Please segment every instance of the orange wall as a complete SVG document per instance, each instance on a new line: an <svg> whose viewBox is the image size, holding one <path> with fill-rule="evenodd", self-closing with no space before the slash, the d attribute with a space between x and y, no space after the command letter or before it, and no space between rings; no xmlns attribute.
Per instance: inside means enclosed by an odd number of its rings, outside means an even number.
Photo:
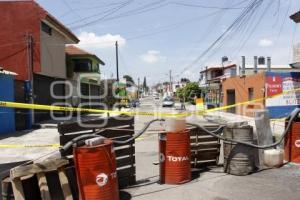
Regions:
<svg viewBox="0 0 300 200"><path fill-rule="evenodd" d="M253 99L263 98L264 96L265 80L265 75L264 73L260 73L258 74L245 76L243 77L238 76L230 78L225 79L222 81L223 103L224 106L228 105L227 98L227 90L235 90L235 102L238 103L248 101L248 88L253 88L254 91L253 95ZM253 111L256 109L260 109L264 108L264 101L260 101L260 102L253 103L246 105L241 105L236 107L236 114L244 115L253 117Z"/></svg>

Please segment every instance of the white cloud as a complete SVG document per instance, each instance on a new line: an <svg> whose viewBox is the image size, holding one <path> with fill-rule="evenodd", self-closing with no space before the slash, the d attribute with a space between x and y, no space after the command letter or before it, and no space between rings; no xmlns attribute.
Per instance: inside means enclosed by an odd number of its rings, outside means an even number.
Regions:
<svg viewBox="0 0 300 200"><path fill-rule="evenodd" d="M265 38L261 39L259 42L259 46L266 47L272 46L273 45L273 41L269 39Z"/></svg>
<svg viewBox="0 0 300 200"><path fill-rule="evenodd" d="M80 39L80 43L77 45L79 46L87 48L92 48L96 49L103 48L112 48L117 40L120 47L121 46L125 45L126 41L127 40L120 35L113 35L109 33L104 35L98 35L92 32L81 32L78 37Z"/></svg>
<svg viewBox="0 0 300 200"><path fill-rule="evenodd" d="M163 60L166 58L162 56L161 57L160 51L152 50L148 50L150 51L146 51L148 52L146 53L142 55L141 54L141 58L144 62L151 63L155 63L161 60Z"/></svg>

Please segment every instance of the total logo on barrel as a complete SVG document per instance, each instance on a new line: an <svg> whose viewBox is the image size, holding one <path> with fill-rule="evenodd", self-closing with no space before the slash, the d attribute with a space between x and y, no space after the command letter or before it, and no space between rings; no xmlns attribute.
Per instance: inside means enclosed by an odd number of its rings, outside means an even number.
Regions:
<svg viewBox="0 0 300 200"><path fill-rule="evenodd" d="M164 133L160 133L159 138L159 155L160 167L159 165L160 171L160 184L180 184L188 182L191 180L191 165L190 161L191 156L190 151L190 132L188 129L178 130L171 130L165 129L168 131Z"/></svg>

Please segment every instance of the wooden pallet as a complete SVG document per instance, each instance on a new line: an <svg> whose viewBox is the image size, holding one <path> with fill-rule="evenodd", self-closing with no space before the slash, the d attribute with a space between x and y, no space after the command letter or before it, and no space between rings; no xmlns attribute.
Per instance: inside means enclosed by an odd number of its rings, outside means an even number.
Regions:
<svg viewBox="0 0 300 200"><path fill-rule="evenodd" d="M103 118L85 121L83 123L90 126L81 126L77 121L73 122L66 122L58 125L58 130L60 134L60 144L64 145L71 140L79 136L96 132L101 130L101 133L97 134L108 138L123 141L128 139L132 137L135 133L134 128L134 118L130 118L129 116L119 116L118 118L114 117ZM122 188L132 185L136 183L136 177L135 154L135 141L133 140L126 144L114 144L115 154L116 154L117 170L119 187ZM72 149L71 149L65 154L72 157Z"/></svg>
<svg viewBox="0 0 300 200"><path fill-rule="evenodd" d="M218 139L212 136L197 128L191 126L190 130L191 130L190 134L191 154L191 164L193 168L200 168L208 166L213 166L218 164L218 160L220 153L220 143ZM211 131L211 130L215 130L219 127L218 126L213 125L209 126L205 126L205 128Z"/></svg>
<svg viewBox="0 0 300 200"><path fill-rule="evenodd" d="M25 195L23 187L22 181L29 177L36 176L38 185L40 191L40 195L42 200L47 200L56 199L51 197L46 177L46 172L57 171L59 178L59 183L61 188L63 192L64 199L69 200L73 200L73 198L70 187L68 179L65 172L65 166L69 164L69 161L66 159L56 159L52 160L47 160L42 162L30 164L13 168L10 171L10 175L9 180L12 186L13 194L15 200L25 200ZM7 179L3 182L7 184Z"/></svg>

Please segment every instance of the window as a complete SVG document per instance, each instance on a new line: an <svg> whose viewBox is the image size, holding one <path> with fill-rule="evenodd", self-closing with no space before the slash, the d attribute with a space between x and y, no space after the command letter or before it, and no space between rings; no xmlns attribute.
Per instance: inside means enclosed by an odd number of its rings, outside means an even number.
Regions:
<svg viewBox="0 0 300 200"><path fill-rule="evenodd" d="M252 88L248 88L248 100L250 101L254 99L254 89Z"/></svg>
<svg viewBox="0 0 300 200"><path fill-rule="evenodd" d="M48 35L52 35L52 28L45 23L43 22L41 22L41 27L42 31L48 34Z"/></svg>
<svg viewBox="0 0 300 200"><path fill-rule="evenodd" d="M92 70L92 64L90 60L88 59L75 59L74 62L74 72L91 72Z"/></svg>

